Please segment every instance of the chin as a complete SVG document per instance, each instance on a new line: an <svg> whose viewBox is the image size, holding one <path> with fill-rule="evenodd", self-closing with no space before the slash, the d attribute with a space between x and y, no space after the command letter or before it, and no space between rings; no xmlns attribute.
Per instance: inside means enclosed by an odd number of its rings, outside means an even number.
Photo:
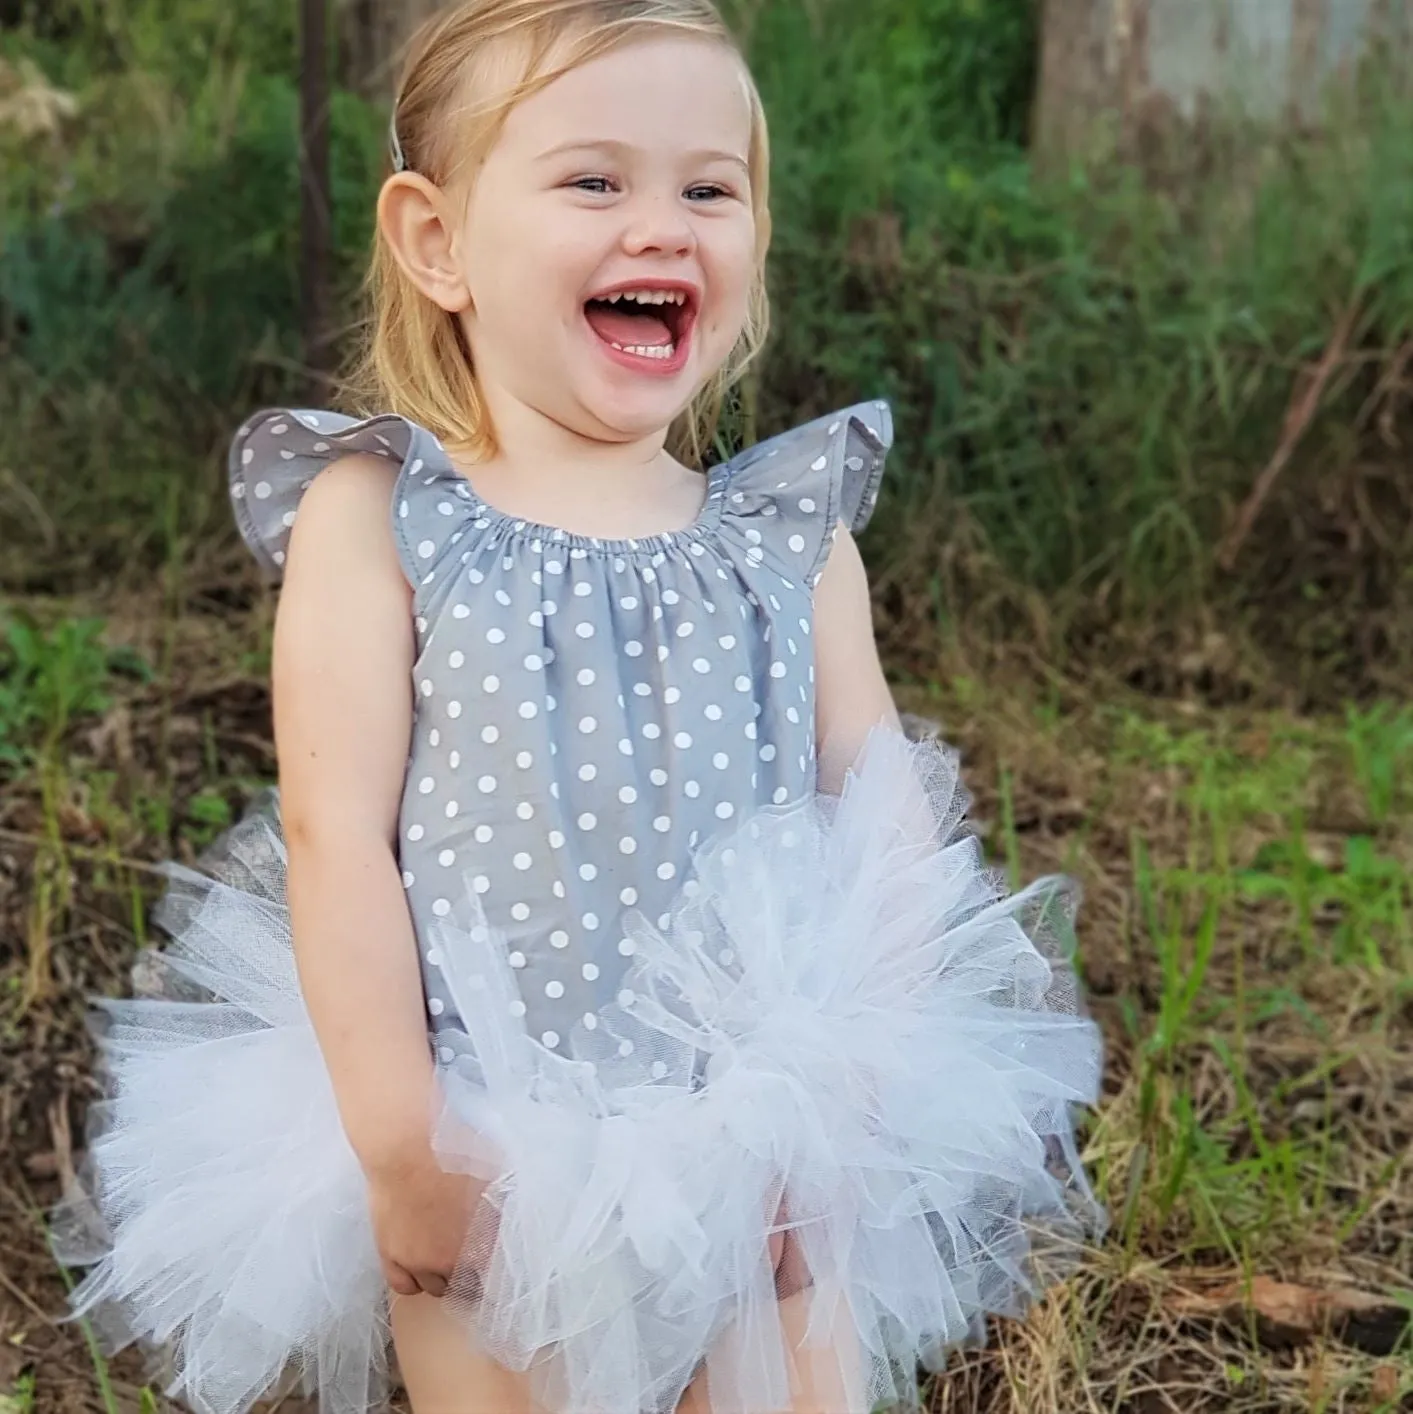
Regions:
<svg viewBox="0 0 1413 1414"><path fill-rule="evenodd" d="M658 434L671 425L688 407L698 385L693 385L689 395L666 399L662 397L626 397L620 394L586 398L582 402L593 421L610 433L612 441L635 441Z"/></svg>

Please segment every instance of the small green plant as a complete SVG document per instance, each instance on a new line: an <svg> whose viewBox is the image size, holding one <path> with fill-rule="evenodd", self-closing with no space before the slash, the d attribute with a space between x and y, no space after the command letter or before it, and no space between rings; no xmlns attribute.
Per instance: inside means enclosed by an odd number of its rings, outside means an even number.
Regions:
<svg viewBox="0 0 1413 1414"><path fill-rule="evenodd" d="M107 648L102 639L104 623L96 618L65 618L46 629L31 621L16 618L9 623L0 642L0 769L12 775L30 771L38 782L43 821L42 837L33 860L26 923L27 977L21 1000L23 1008L46 996L52 983L51 956L55 934L72 903L74 882L61 820L72 783L62 744L75 720L104 712L110 704L111 679L119 669L144 678L148 669L134 653Z"/></svg>
<svg viewBox="0 0 1413 1414"><path fill-rule="evenodd" d="M225 795L214 786L206 786L191 797L186 804L187 823L183 832L198 850L210 843L220 832L231 825L233 818L231 806Z"/></svg>
<svg viewBox="0 0 1413 1414"><path fill-rule="evenodd" d="M32 1371L28 1371L16 1377L9 1393L0 1392L0 1414L32 1414L36 1406L36 1377Z"/></svg>
<svg viewBox="0 0 1413 1414"><path fill-rule="evenodd" d="M1413 708L1381 702L1366 710L1350 705L1346 711L1346 739L1353 771L1359 784L1372 822L1380 827L1388 823L1402 793L1407 792L1413 772Z"/></svg>
<svg viewBox="0 0 1413 1414"><path fill-rule="evenodd" d="M146 668L132 652L110 650L102 641L104 622L92 618L64 619L48 630L19 619L10 622L0 643L0 765L17 766L34 751L54 748L75 718L102 713L109 704L108 682L112 673L119 668L145 675Z"/></svg>
<svg viewBox="0 0 1413 1414"><path fill-rule="evenodd" d="M1402 862L1384 853L1366 835L1347 838L1342 859L1328 864L1311 857L1301 833L1295 829L1288 838L1270 842L1259 852L1251 867L1238 872L1237 885L1242 897L1251 900L1280 899L1290 906L1292 926L1313 950L1319 923L1329 940L1329 955L1338 964L1361 964L1372 974L1407 968L1413 956L1413 879Z"/></svg>

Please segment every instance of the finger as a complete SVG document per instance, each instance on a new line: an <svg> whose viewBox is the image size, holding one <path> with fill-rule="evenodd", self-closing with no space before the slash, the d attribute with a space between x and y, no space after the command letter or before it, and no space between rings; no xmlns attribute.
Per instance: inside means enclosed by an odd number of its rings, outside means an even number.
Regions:
<svg viewBox="0 0 1413 1414"><path fill-rule="evenodd" d="M418 1294L422 1289L414 1276L405 1269L393 1263L384 1263L384 1274L390 1288L394 1293L404 1296L412 1296Z"/></svg>

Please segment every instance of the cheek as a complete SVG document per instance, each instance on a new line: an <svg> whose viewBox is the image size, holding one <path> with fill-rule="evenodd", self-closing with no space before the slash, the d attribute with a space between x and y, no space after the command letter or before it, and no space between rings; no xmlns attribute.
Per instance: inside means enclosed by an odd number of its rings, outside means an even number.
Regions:
<svg viewBox="0 0 1413 1414"><path fill-rule="evenodd" d="M479 223L465 246L463 263L472 291L480 295L478 305L484 312L505 311L513 320L517 330L524 331L550 318L560 322L579 313L581 293L604 258L601 246L593 241L593 232L580 229L575 223L536 215L533 211L510 213Z"/></svg>
<svg viewBox="0 0 1413 1414"><path fill-rule="evenodd" d="M488 310L520 297L519 289L534 287L533 272L540 259L541 249L546 243L545 223L534 220L533 206L522 194L504 189L495 180L483 180L464 222L459 242L460 265L480 308Z"/></svg>
<svg viewBox="0 0 1413 1414"><path fill-rule="evenodd" d="M755 277L757 264L753 229L747 229L723 234L726 238L713 243L706 263L709 280L716 293L713 324L739 327L745 316L750 288Z"/></svg>

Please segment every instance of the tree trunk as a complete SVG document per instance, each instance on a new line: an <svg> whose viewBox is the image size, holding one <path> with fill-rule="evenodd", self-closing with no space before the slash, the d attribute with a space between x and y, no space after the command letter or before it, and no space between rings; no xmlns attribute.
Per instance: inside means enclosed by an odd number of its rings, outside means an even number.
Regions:
<svg viewBox="0 0 1413 1414"><path fill-rule="evenodd" d="M1379 60L1406 73L1413 33L1413 0L1045 0L1033 144L1041 165L1115 155L1132 160L1177 151L1224 119L1267 129L1316 123L1330 89L1344 83L1368 60Z"/></svg>
<svg viewBox="0 0 1413 1414"><path fill-rule="evenodd" d="M327 23L327 0L300 0L301 46L301 131L300 154L301 192L300 265L301 318L305 361L313 402L321 401L334 357L330 335L332 221L329 125L329 65Z"/></svg>
<svg viewBox="0 0 1413 1414"><path fill-rule="evenodd" d="M338 22L343 56L342 79L346 86L372 100L389 101L394 94L409 40L423 22L448 4L451 0L337 0L339 12Z"/></svg>

